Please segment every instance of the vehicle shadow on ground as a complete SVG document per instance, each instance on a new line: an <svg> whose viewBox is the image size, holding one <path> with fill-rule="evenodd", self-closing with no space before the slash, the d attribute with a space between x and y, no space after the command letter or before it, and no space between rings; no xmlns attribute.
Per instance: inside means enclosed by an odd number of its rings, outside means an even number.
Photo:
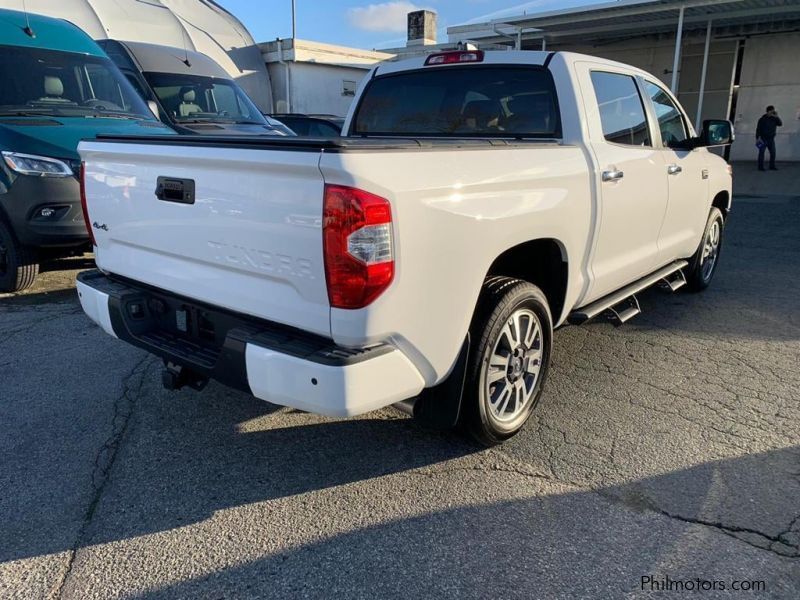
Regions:
<svg viewBox="0 0 800 600"><path fill-rule="evenodd" d="M12 295L0 294L0 309L7 307L29 306L73 301L77 298L77 292L74 287L65 289L61 289L43 292L16 293Z"/></svg>
<svg viewBox="0 0 800 600"><path fill-rule="evenodd" d="M800 491L797 474L799 447L706 464L627 484L598 490L534 496L533 486L530 497L460 506L369 526L296 547L260 559L134 596L142 599L216 597L362 597L499 598L628 597L624 594L639 592L642 575L678 578L727 579L731 574L766 579L771 598L792 598L800 582L800 574L796 569L800 538L800 505L794 501L795 514L786 514L786 501ZM326 474L321 467L302 468L302 457L291 457L282 476L273 480L272 493L263 493L270 482L261 474L249 484L261 488L262 494L250 494L232 479L212 480L207 491L237 502L313 489L397 469L394 446L403 423L363 423L350 427L340 423L258 439L252 443L286 442L298 438L304 442L324 443L332 436L352 451L351 435L372 434L367 460L390 461L386 469L367 470L364 464L351 469L337 460ZM466 486L508 485L501 472L462 473ZM155 519L178 498L161 497L145 510ZM282 538L280 523L262 524L264 540ZM420 449L426 457L439 445L430 441ZM246 474L234 468L237 479Z"/></svg>
<svg viewBox="0 0 800 600"><path fill-rule="evenodd" d="M92 255L64 258L53 260L49 260L42 262L40 269L40 273L44 273L60 271L83 270L95 268L95 262Z"/></svg>
<svg viewBox="0 0 800 600"><path fill-rule="evenodd" d="M160 363L151 360L137 380L128 383L128 388L142 386L140 399L95 511L97 528L88 530L87 543L120 540L171 529L207 519L217 510L320 490L436 464L479 450L455 434L427 432L399 414L375 418L324 421L319 417L283 409L212 383L201 395L191 391L169 393L159 387ZM15 503L17 514L0 515L4 525L0 537L0 562L68 550L76 541L69 529L30 535L47 516L65 510L56 494L50 497L52 504ZM104 448L88 487L100 488L108 451ZM275 428L271 413L281 411L281 423L297 421L297 426ZM24 490L5 489L2 494L23 495ZM25 476L15 479L19 486L27 485ZM97 518L101 514L109 515L111 522ZM53 480L53 490L61 486Z"/></svg>
<svg viewBox="0 0 800 600"><path fill-rule="evenodd" d="M157 388L158 363L151 361L128 385L139 389L139 402L81 545L90 546L181 528L210 519L216 511L295 496L420 469L458 461L482 450L454 434L426 431L412 421L387 411L362 419L330 420L275 407L213 384L201 396L187 390L173 395ZM699 466L600 490L605 499L600 507L596 493L590 491L445 511L352 533L211 576L221 582L236 582L269 575L291 561L299 563L311 556L324 557L318 574L353 568L352 576L369 578L370 565L390 569L392 586L410 583L420 569L430 574L440 567L452 582L461 577L477 586L490 573L477 557L488 552L526 556L544 543L549 552L567 552L570 544L601 545L610 528L632 535L631 547L647 546L647 526L632 533L624 522L610 522L595 530L596 519L621 519L603 507L610 503L623 503L638 513L665 512L683 519L726 525L714 528L766 549L780 543L782 552L797 555L800 538L800 480L800 446ZM30 536L15 523L30 527L40 512L59 511L59 498L54 496L52 506L36 505L20 506L21 515L4 515L4 542L0 548L0 562L68 550L76 541L68 535ZM449 573L445 564L453 546L476 543L475 552ZM420 545L414 557L395 555L392 540L409 537ZM163 595L188 595L198 582L187 582ZM601 574L607 563L581 566ZM297 582L283 581L288 595ZM270 413L281 411L280 427ZM640 570L649 567L630 557ZM265 536L281 536L279 527ZM525 535L503 535L516 529ZM555 542L573 540L562 548ZM348 567L338 559L348 555ZM792 519L798 531L790 532ZM786 513L794 505L796 515Z"/></svg>

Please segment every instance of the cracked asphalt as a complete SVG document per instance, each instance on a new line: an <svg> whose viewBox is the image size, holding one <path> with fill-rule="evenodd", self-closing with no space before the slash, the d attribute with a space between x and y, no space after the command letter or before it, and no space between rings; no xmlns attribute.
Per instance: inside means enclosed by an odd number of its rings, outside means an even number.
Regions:
<svg viewBox="0 0 800 600"><path fill-rule="evenodd" d="M545 397L525 431L501 448L480 450L453 434L424 430L392 408L349 420L327 419L265 404L212 383L203 393L162 391L157 361L109 337L83 316L71 285L81 260L54 266L30 294L0 299L0 597L5 598L525 598L633 598L698 596L706 598L800 598L800 197L743 197L736 200L719 271L711 289L700 295L651 291L641 297L644 314L620 329L601 323L560 329ZM643 578L721 581L726 590L660 593L640 584ZM762 591L732 592L733 581L764 581Z"/></svg>

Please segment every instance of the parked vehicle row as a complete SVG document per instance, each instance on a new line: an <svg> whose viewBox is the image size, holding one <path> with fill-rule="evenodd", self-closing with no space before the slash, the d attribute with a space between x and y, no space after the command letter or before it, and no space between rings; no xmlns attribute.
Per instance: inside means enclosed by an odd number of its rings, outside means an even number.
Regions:
<svg viewBox="0 0 800 600"><path fill-rule="evenodd" d="M90 247L79 199L77 141L105 133L136 135L145 132L166 134L293 136L338 137L342 120L331 116L282 115L280 120L261 113L246 94L219 65L202 53L180 48L109 39L95 42L68 21L0 9L0 75L5 85L0 86L0 148L4 155L0 171L0 292L18 291L33 285L41 260L82 252Z"/></svg>
<svg viewBox="0 0 800 600"><path fill-rule="evenodd" d="M90 245L80 204L79 183L80 160L77 151L78 140L102 134L175 134L172 130L157 121L145 103L96 44L81 30L65 21L21 13L2 9L0 16L0 147L3 159L0 165L0 292L24 289L34 282L42 257L55 257L89 249Z"/></svg>
<svg viewBox="0 0 800 600"><path fill-rule="evenodd" d="M483 444L497 444L520 431L536 406L548 374L555 327L609 314L620 324L640 312L636 294L649 286L700 291L710 284L718 263L732 193L729 165L705 148L730 143L733 135L729 121L707 121L698 136L679 103L655 76L627 65L572 53L459 51L376 65L352 106L340 137L325 140L270 136L110 136L80 142L85 203L98 269L79 275L78 290L84 312L110 334L163 358L165 386L201 388L212 378L274 403L331 415L354 415L399 402L430 423L462 426Z"/></svg>
<svg viewBox="0 0 800 600"><path fill-rule="evenodd" d="M143 98L154 104L159 118L179 133L213 135L294 135L291 130L277 120L265 118L246 94L218 64L204 54L183 49L130 41L100 40L99 44Z"/></svg>

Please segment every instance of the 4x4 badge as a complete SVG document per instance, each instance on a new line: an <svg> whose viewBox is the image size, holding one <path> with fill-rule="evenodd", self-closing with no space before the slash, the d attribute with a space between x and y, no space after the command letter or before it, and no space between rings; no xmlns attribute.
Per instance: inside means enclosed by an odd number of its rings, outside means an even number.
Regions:
<svg viewBox="0 0 800 600"><path fill-rule="evenodd" d="M108 231L108 226L105 224L98 224L97 222L93 222L93 226L96 230L97 229L105 231Z"/></svg>

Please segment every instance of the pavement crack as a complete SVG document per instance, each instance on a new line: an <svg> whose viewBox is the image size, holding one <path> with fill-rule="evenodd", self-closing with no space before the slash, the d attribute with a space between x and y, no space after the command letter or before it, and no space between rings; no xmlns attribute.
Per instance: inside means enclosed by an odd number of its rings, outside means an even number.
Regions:
<svg viewBox="0 0 800 600"><path fill-rule="evenodd" d="M95 457L91 478L91 497L74 543L70 549L64 571L51 592L50 598L61 598L72 571L78 550L84 543L96 510L109 478L110 473L123 440L145 381L145 375L152 361L151 355L144 355L122 380L122 393L114 400L113 415L111 422L111 433L99 449Z"/></svg>
<svg viewBox="0 0 800 600"><path fill-rule="evenodd" d="M425 468L408 471L409 475L423 476L431 479L443 474L450 474L459 472L506 473L563 484L567 483L552 475L540 472L523 463L516 461L512 463L510 458L494 450L488 450L486 456L487 460L491 454L497 461L482 460L476 464L458 464L433 468Z"/></svg>
<svg viewBox="0 0 800 600"><path fill-rule="evenodd" d="M651 498L637 494L636 501L633 506L630 500L602 490L595 490L599 495L614 503L621 503L635 509L642 509L650 511L676 521L710 528L729 536L752 547L786 558L795 559L800 558L800 544L791 540L790 535L796 534L794 528L800 521L800 516L796 517L789 525L787 529L778 535L771 535L762 531L746 527L726 524L721 522L695 517L689 517L663 509L655 504Z"/></svg>

